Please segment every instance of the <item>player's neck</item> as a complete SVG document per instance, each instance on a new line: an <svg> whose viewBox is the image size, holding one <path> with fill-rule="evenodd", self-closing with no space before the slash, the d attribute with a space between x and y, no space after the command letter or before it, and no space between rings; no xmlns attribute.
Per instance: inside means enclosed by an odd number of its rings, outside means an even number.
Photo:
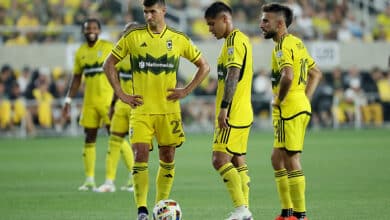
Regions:
<svg viewBox="0 0 390 220"><path fill-rule="evenodd" d="M155 34L159 34L164 30L166 26L165 22L162 23L155 26L150 26L149 24L149 28L151 32Z"/></svg>
<svg viewBox="0 0 390 220"><path fill-rule="evenodd" d="M90 47L94 47L94 46L97 42L99 40L97 40L93 42L87 42L88 46Z"/></svg>
<svg viewBox="0 0 390 220"><path fill-rule="evenodd" d="M224 38L227 38L235 29L233 25L232 24L228 26L225 34Z"/></svg>
<svg viewBox="0 0 390 220"><path fill-rule="evenodd" d="M278 33L273 40L276 42L278 42L287 35L288 35L288 32L287 31L283 31L279 33Z"/></svg>

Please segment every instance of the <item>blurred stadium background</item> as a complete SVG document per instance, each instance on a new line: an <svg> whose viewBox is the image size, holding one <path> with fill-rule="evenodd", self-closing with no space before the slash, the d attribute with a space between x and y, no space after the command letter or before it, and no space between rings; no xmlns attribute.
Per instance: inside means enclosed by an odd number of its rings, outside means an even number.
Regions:
<svg viewBox="0 0 390 220"><path fill-rule="evenodd" d="M81 156L82 130L77 121L83 92L81 88L74 104L71 120L65 122L59 115L72 73L73 53L84 40L80 32L80 25L86 17L98 17L103 23L101 38L116 41L119 33L129 20L144 23L141 0L0 0L0 172L2 176L0 183L0 219L24 220L81 219L129 219L135 210L133 198L127 193L119 192L111 194L79 193L75 188L83 176ZM309 218L322 220L349 219L357 220L381 218L390 215L389 161L390 97L390 0L282 0L293 8L296 16L290 31L303 38L325 75L313 99L313 116L305 144L304 164L308 182L307 187ZM186 219L220 219L230 211L231 204L225 189L209 162L214 116L214 97L216 86L216 60L222 41L216 41L209 33L203 19L203 10L212 0L166 0L168 4L167 18L170 25L189 35L199 47L210 63L212 70L208 79L192 94L182 101L185 129L188 134L186 143L177 153L177 176L172 196L180 202ZM254 49L253 105L255 113L254 129L249 139L247 156L251 174L251 206L255 216L264 219L272 219L278 206L271 165L269 159L272 143L269 103L271 97L269 80L270 52L274 44L261 38L258 26L260 6L268 0L225 0L233 7L235 24L252 38ZM104 161L108 140L105 130L101 129L102 134L97 143L96 181L104 182ZM189 63L183 62L180 67L179 83L186 82L195 69ZM127 181L127 171L122 164L118 169L117 185ZM150 161L151 175L156 174L158 159ZM152 207L154 197L150 196L147 203ZM151 183L151 194L155 190Z"/></svg>
<svg viewBox="0 0 390 220"><path fill-rule="evenodd" d="M81 135L82 131L77 122L83 92L81 88L77 100L74 104L71 120L66 122L61 118L60 111L72 72L73 53L84 40L80 30L80 24L88 17L98 17L103 24L101 38L116 41L120 32L128 21L144 22L141 1L135 0L0 0L0 136L15 137L66 135ZM325 76L313 99L313 117L310 125L312 129L355 128L390 128L390 0L285 0L279 1L291 6L295 14L295 20L289 31L304 39ZM203 9L213 1L207 0L167 0L168 8L167 18L168 24L189 35L202 51L210 63L212 68L209 78L192 94L182 101L184 122L187 132L212 131L214 118L214 97L216 86L216 61L221 41L216 42L209 33L203 18ZM264 0L225 0L233 7L235 25L250 36L254 45L255 74L253 84L253 105L255 113L254 129L271 130L269 107L271 95L269 79L270 53L274 44L261 38L258 26L261 5L270 1ZM183 62L180 67L179 82L186 82L195 69L189 63Z"/></svg>

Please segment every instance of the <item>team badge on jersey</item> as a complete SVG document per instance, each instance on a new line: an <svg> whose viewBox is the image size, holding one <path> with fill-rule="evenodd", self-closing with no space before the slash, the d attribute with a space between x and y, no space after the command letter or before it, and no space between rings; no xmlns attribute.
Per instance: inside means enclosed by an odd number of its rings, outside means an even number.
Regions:
<svg viewBox="0 0 390 220"><path fill-rule="evenodd" d="M234 51L234 48L233 47L229 47L227 51L227 52L229 56L233 55Z"/></svg>
<svg viewBox="0 0 390 220"><path fill-rule="evenodd" d="M167 40L166 43L167 48L169 51L172 50L172 45L173 47L172 42L172 40Z"/></svg>
<svg viewBox="0 0 390 220"><path fill-rule="evenodd" d="M97 56L100 57L101 57L103 53L100 49L97 53Z"/></svg>
<svg viewBox="0 0 390 220"><path fill-rule="evenodd" d="M283 56L283 52L280 50L276 52L276 56L277 58L281 58Z"/></svg>

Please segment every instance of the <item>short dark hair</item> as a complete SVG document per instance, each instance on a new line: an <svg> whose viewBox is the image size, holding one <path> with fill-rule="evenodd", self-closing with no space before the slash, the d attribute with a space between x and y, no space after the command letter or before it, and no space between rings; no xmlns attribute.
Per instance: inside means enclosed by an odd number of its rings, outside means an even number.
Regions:
<svg viewBox="0 0 390 220"><path fill-rule="evenodd" d="M154 5L156 4L165 5L165 0L144 0L143 3L143 4L145 7L149 7Z"/></svg>
<svg viewBox="0 0 390 220"><path fill-rule="evenodd" d="M232 12L232 9L226 4L222 2L218 1L212 4L206 9L204 17L207 18L215 18L218 14L222 12L226 12L230 14L231 16Z"/></svg>
<svg viewBox="0 0 390 220"><path fill-rule="evenodd" d="M262 6L262 11L265 12L277 13L283 15L283 18L284 16L286 26L288 27L291 25L293 18L293 13L292 9L287 6L277 3L270 3Z"/></svg>
<svg viewBox="0 0 390 220"><path fill-rule="evenodd" d="M88 18L82 23L82 27L81 30L84 31L84 27L86 23L95 23L97 24L99 29L101 29L101 25L100 21L96 18Z"/></svg>

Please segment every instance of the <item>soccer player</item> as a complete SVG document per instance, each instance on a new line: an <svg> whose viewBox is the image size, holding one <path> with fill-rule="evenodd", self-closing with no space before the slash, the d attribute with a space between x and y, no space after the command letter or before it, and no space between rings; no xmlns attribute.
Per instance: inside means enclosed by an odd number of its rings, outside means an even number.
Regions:
<svg viewBox="0 0 390 220"><path fill-rule="evenodd" d="M129 144L124 144L129 142L123 139L127 134L129 130L129 124L131 112L131 107L127 104L117 99L116 95L114 94L110 109L111 123L110 127L109 148L106 157L106 178L105 183L98 187L96 191L99 192L115 192L116 188L114 183L120 154L122 154L124 160L127 168L129 171L129 179L126 185L120 188L121 190L133 192L132 178L131 174L134 163L134 159L133 152ZM116 69L118 70L121 87L127 93L131 93L132 89L132 75L131 71L130 58L128 56L116 65ZM125 27L121 35L122 36L129 31L139 25L135 22L129 22Z"/></svg>
<svg viewBox="0 0 390 220"><path fill-rule="evenodd" d="M219 173L228 190L234 205L235 209L226 220L248 220L253 219L248 207L249 205L249 187L250 179L245 157L247 150L248 137L253 120L253 112L251 102L251 93L253 73L253 67L252 46L247 36L233 25L232 14L232 10L229 6L222 2L215 2L207 8L204 15L210 32L218 39L225 39L218 60L218 85L215 104L216 108L216 116L212 160L213 166Z"/></svg>
<svg viewBox="0 0 390 220"><path fill-rule="evenodd" d="M288 28L292 21L293 17L293 12L289 7L276 3L270 3L262 6L262 14L260 22L260 28L263 32L264 38L273 40L276 44L272 52L272 74L271 78L274 97L272 102L273 110L272 114L274 131L274 144L271 159L274 171L276 184L282 209L281 214L275 220L292 220L296 219L301 220L307 219L306 215L305 194L305 178L300 161L300 157L303 147L305 131L311 115L311 107L310 100L322 76L321 72L316 66L315 62L300 39L288 33Z"/></svg>
<svg viewBox="0 0 390 220"><path fill-rule="evenodd" d="M202 82L209 72L209 65L200 52L187 36L180 32L167 26L165 21L166 5L164 0L143 0L143 7L144 15L147 25L133 30L129 32L121 38L104 63L104 70L118 98L132 107L130 122L130 139L134 153L135 161L133 171L134 193L135 200L138 210L138 220L148 220L147 198L149 182L148 162L149 158L149 150L153 150L151 144L153 136L157 139L159 154L159 167L156 179L156 201L168 198L171 190L175 173L175 165L174 161L175 151L185 140L181 117L179 99L183 98ZM115 65L130 54L133 77L133 90L131 94L126 94L120 86ZM192 80L183 88L176 88L176 80L180 57L183 57L196 65L197 71Z"/></svg>
<svg viewBox="0 0 390 220"><path fill-rule="evenodd" d="M75 54L75 60L73 72L73 76L71 83L65 102L62 113L64 118L69 117L70 108L72 99L77 93L84 76L85 89L84 94L83 105L80 120L80 125L84 127L85 139L83 154L84 166L86 178L85 183L78 188L81 191L95 190L96 188L94 177L95 173L96 147L96 141L98 129L103 122L109 130L110 120L108 114L111 101L113 95L113 91L103 71L102 65L105 59L113 47L112 43L98 38L101 31L100 21L94 18L89 18L82 25L82 31L87 43L82 44Z"/></svg>

